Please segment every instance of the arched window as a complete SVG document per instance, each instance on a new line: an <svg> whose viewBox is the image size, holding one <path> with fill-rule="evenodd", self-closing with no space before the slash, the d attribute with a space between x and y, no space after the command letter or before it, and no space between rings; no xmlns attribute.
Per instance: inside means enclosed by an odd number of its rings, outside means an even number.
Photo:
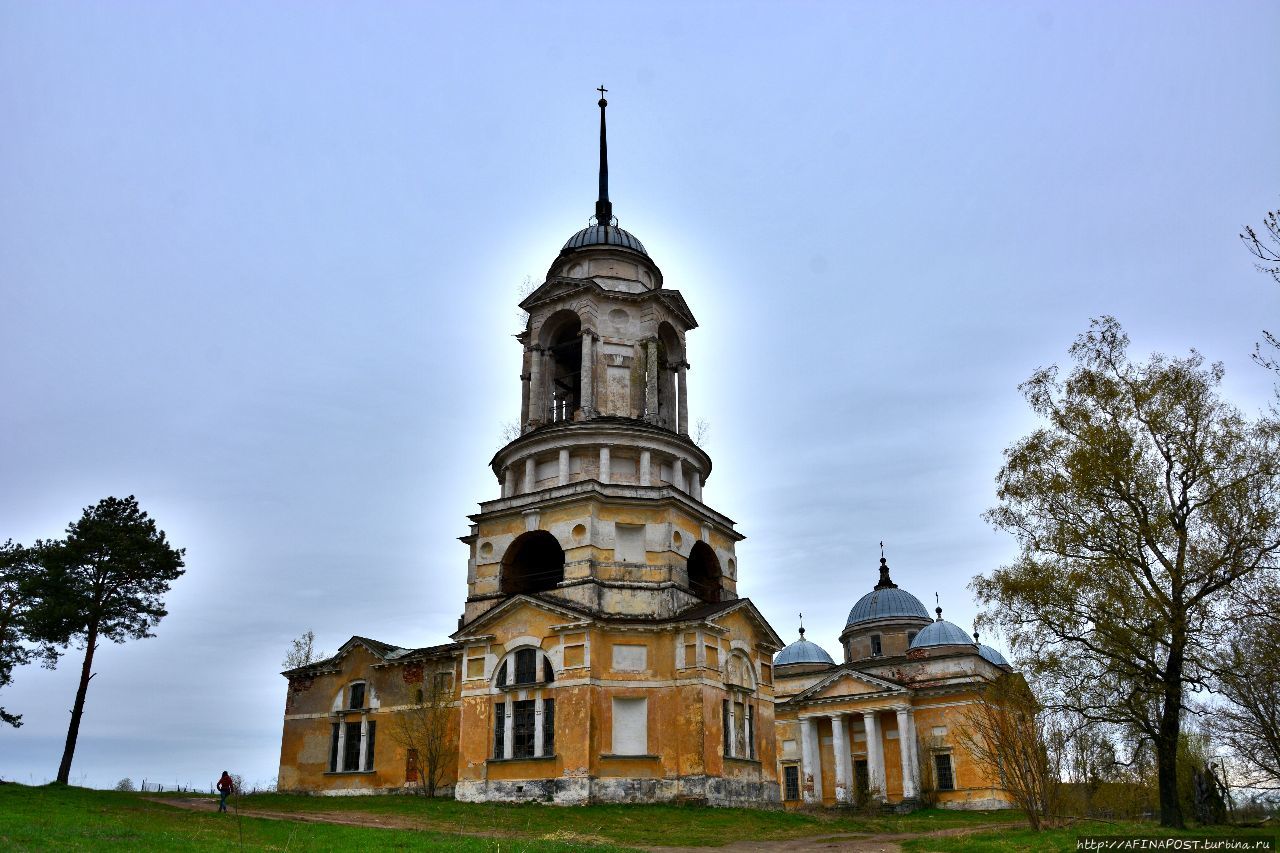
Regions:
<svg viewBox="0 0 1280 853"><path fill-rule="evenodd" d="M714 551L706 542L698 541L692 546L687 563L687 571L690 591L704 602L717 602L721 600L721 570L719 560Z"/></svg>
<svg viewBox="0 0 1280 853"><path fill-rule="evenodd" d="M508 595L532 593L554 588L564 580L565 555L557 539L547 531L536 530L526 532L515 539L508 548L502 560L500 587L502 593Z"/></svg>
<svg viewBox="0 0 1280 853"><path fill-rule="evenodd" d="M376 693L366 681L354 681L344 686L336 695L333 703L329 759L329 772L368 772L374 769L377 723L369 714L377 711L379 704Z"/></svg>
<svg viewBox="0 0 1280 853"><path fill-rule="evenodd" d="M680 422L678 407L680 395L678 391L679 373L679 366L684 360L684 351L677 332L671 324L665 321L659 324L657 337L658 365L658 413L661 424L670 430L678 430Z"/></svg>
<svg viewBox="0 0 1280 853"><path fill-rule="evenodd" d="M542 344L549 357L547 364L548 372L547 380L549 388L548 399L550 409L549 421L570 421L581 406L582 334L580 318L575 312L565 309L555 313L544 322L541 333Z"/></svg>
<svg viewBox="0 0 1280 853"><path fill-rule="evenodd" d="M493 680L493 758L498 760L554 756L555 740L555 703L551 686L555 678L554 667L545 652L536 646L524 646L509 652L498 664Z"/></svg>
<svg viewBox="0 0 1280 853"><path fill-rule="evenodd" d="M724 677L726 694L722 704L722 722L723 754L728 757L752 760L757 759L757 718L758 704L755 699L756 681L754 670L750 657L740 650L733 650L725 660Z"/></svg>

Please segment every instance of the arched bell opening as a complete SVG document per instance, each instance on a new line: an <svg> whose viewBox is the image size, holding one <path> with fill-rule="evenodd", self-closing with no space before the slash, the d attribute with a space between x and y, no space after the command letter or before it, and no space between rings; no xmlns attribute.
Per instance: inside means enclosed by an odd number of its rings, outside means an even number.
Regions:
<svg viewBox="0 0 1280 853"><path fill-rule="evenodd" d="M691 592L705 602L712 603L721 601L721 582L722 573L719 560L714 551L706 542L698 541L692 546L687 563L687 573Z"/></svg>
<svg viewBox="0 0 1280 853"><path fill-rule="evenodd" d="M557 539L547 531L536 530L524 533L515 539L505 553L502 562L500 585L501 592L508 595L534 593L554 588L564 580L565 554Z"/></svg>
<svg viewBox="0 0 1280 853"><path fill-rule="evenodd" d="M678 334L673 326L665 321L659 324L657 338L658 370L658 414L660 423L665 427L672 430L678 430L680 423L679 409L680 395L678 388L680 378L680 366L684 361L684 350Z"/></svg>
<svg viewBox="0 0 1280 853"><path fill-rule="evenodd" d="M544 349L548 356L549 419L553 422L572 420L582 403L582 333L581 320L575 312L565 309L555 313L543 324L541 337Z"/></svg>

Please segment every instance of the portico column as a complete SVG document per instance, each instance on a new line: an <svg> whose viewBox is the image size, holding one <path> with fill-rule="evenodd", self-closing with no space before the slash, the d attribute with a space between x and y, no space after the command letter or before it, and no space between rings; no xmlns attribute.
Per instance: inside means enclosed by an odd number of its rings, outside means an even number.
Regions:
<svg viewBox="0 0 1280 853"><path fill-rule="evenodd" d="M536 482L536 460L531 456L525 459L524 493L528 493L534 491Z"/></svg>
<svg viewBox="0 0 1280 853"><path fill-rule="evenodd" d="M593 387L594 371L593 346L593 335L585 329L582 335L582 345L580 375L581 407L584 418L589 417L594 409Z"/></svg>
<svg viewBox="0 0 1280 853"><path fill-rule="evenodd" d="M838 804L846 804L851 802L852 783L850 778L851 760L850 747L847 741L843 714L835 714L830 717L833 736L833 748L835 760L835 798Z"/></svg>
<svg viewBox="0 0 1280 853"><path fill-rule="evenodd" d="M913 772L913 782L914 780L917 795L919 795L920 783L920 764L918 739L913 710L909 710L907 718L909 731L909 741L911 760L911 765Z"/></svg>
<svg viewBox="0 0 1280 853"><path fill-rule="evenodd" d="M599 481L603 484L609 484L611 481L611 467L610 448L607 446L602 446L599 452Z"/></svg>
<svg viewBox="0 0 1280 853"><path fill-rule="evenodd" d="M504 474L503 497L510 497L516 494L517 485L516 484L516 471L514 467L509 465L505 470Z"/></svg>
<svg viewBox="0 0 1280 853"><path fill-rule="evenodd" d="M822 779L819 761L820 753L815 719L811 718L800 718L802 757L801 775L802 799L807 804L822 804Z"/></svg>
<svg viewBox="0 0 1280 853"><path fill-rule="evenodd" d="M866 731L866 736L869 782L873 798L879 800L886 799L883 751L880 732L876 718L876 712L872 711L863 713L864 726Z"/></svg>
<svg viewBox="0 0 1280 853"><path fill-rule="evenodd" d="M528 423L541 424L546 419L547 405L544 392L543 373L543 361L541 347L532 347L530 355L529 406L529 412Z"/></svg>
<svg viewBox="0 0 1280 853"><path fill-rule="evenodd" d="M678 374L678 430L680 434L687 436L689 431L687 405L687 374L688 362L683 362L679 365Z"/></svg>
<svg viewBox="0 0 1280 853"><path fill-rule="evenodd" d="M898 707L896 712L902 770L903 799L913 799L916 795L918 770L914 765L911 746L913 739L910 732L912 711L909 707Z"/></svg>

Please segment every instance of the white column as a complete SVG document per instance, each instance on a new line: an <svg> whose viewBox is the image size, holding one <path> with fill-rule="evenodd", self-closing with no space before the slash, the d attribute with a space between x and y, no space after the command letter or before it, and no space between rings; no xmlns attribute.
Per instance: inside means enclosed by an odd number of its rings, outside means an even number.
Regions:
<svg viewBox="0 0 1280 853"><path fill-rule="evenodd" d="M541 423L546 419L547 405L544 392L543 371L543 361L541 348L533 347L530 354L529 407L529 422L536 424Z"/></svg>
<svg viewBox="0 0 1280 853"><path fill-rule="evenodd" d="M728 711L726 723L728 727L728 753L729 757L737 757L736 730L736 714L734 698L730 695L727 699L727 711Z"/></svg>
<svg viewBox="0 0 1280 853"><path fill-rule="evenodd" d="M642 487L651 485L651 452L648 450L641 450L639 460L639 483Z"/></svg>
<svg viewBox="0 0 1280 853"><path fill-rule="evenodd" d="M689 495L700 502L702 496L701 479L700 473L696 470L691 470L688 475L689 487Z"/></svg>
<svg viewBox="0 0 1280 853"><path fill-rule="evenodd" d="M543 716L543 699L540 695L535 701L534 749L533 753L535 757L542 757L543 753L544 717Z"/></svg>
<svg viewBox="0 0 1280 853"><path fill-rule="evenodd" d="M875 712L864 712L863 717L866 735L867 754L869 781L873 799L884 800L886 792L881 735L877 722Z"/></svg>
<svg viewBox="0 0 1280 853"><path fill-rule="evenodd" d="M918 739L913 709L909 709L907 717L909 732L910 762L912 768L916 794L919 795L921 777Z"/></svg>
<svg viewBox="0 0 1280 853"><path fill-rule="evenodd" d="M338 737L337 756L334 765L336 772L341 772L345 770L345 756L346 724L345 718L340 716L338 719L339 730Z"/></svg>
<svg viewBox="0 0 1280 853"><path fill-rule="evenodd" d="M903 799L913 799L916 795L916 784L917 772L912 760L910 725L911 709L907 707L897 707L896 712L902 772Z"/></svg>
<svg viewBox="0 0 1280 853"><path fill-rule="evenodd" d="M688 435L688 409L687 386L687 362L683 362L679 365L678 374L678 432L683 435Z"/></svg>
<svg viewBox="0 0 1280 853"><path fill-rule="evenodd" d="M816 724L814 718L800 718L802 755L801 770L801 784L803 801L807 804L822 804L822 780L820 764L820 752Z"/></svg>
<svg viewBox="0 0 1280 853"><path fill-rule="evenodd" d="M357 760L357 766L351 769L362 771L369 762L366 756L368 737L368 718L367 714L361 714L360 737L360 742Z"/></svg>
<svg viewBox="0 0 1280 853"><path fill-rule="evenodd" d="M601 483L607 484L611 482L611 469L610 448L607 446L602 446L599 452L599 479Z"/></svg>
<svg viewBox="0 0 1280 853"><path fill-rule="evenodd" d="M593 344L592 334L588 330L583 330L582 340L580 376L580 385L581 407L584 417L589 417L594 407L593 385L594 373Z"/></svg>
<svg viewBox="0 0 1280 853"><path fill-rule="evenodd" d="M505 700L504 737L504 751L503 758L509 759L513 757L514 725L513 708L513 702L510 694L508 693Z"/></svg>
<svg viewBox="0 0 1280 853"><path fill-rule="evenodd" d="M532 456L525 458L524 489L525 493L534 491L536 480L536 460Z"/></svg>
<svg viewBox="0 0 1280 853"><path fill-rule="evenodd" d="M516 481L516 472L513 466L508 466L504 472L503 497L510 497L515 495L517 486Z"/></svg>
<svg viewBox="0 0 1280 853"><path fill-rule="evenodd" d="M570 451L566 448L562 448L559 452L559 462L558 481L559 485L564 485L569 482L570 470Z"/></svg>
<svg viewBox="0 0 1280 853"><path fill-rule="evenodd" d="M672 460L672 485L679 489L683 490L685 487L683 472L683 465L682 460L677 457Z"/></svg>
<svg viewBox="0 0 1280 853"><path fill-rule="evenodd" d="M851 762L850 746L847 741L843 713L830 716L833 736L833 747L835 762L835 798L838 803L846 804L852 801L851 795L852 783L850 778Z"/></svg>

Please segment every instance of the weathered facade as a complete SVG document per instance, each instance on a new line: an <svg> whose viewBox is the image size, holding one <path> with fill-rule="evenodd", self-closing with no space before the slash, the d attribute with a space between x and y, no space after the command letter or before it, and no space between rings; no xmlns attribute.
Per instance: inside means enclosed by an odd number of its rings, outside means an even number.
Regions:
<svg viewBox="0 0 1280 853"><path fill-rule="evenodd" d="M422 777L424 756L402 736L404 719L435 702L449 743L441 788L464 800L538 800L558 803L688 801L722 805L839 804L857 800L859 790L890 801L915 801L922 786L920 763L957 755L942 799L971 804L1003 801L949 736L961 707L1000 669L971 644L914 647L932 621L915 598L915 611L851 622L842 636L846 662L840 666L804 639L787 647L750 601L739 597L735 523L703 502L701 489L713 470L710 456L689 437L687 336L698 324L679 292L663 287L662 273L637 238L617 226L608 197L603 98L601 102L601 180L595 222L571 237L549 269L545 282L520 303L529 320L518 339L522 345L521 431L490 462L500 496L481 505L466 536L468 593L452 644L409 650L354 636L333 658L289 672L279 787L333 794L398 790Z"/></svg>

